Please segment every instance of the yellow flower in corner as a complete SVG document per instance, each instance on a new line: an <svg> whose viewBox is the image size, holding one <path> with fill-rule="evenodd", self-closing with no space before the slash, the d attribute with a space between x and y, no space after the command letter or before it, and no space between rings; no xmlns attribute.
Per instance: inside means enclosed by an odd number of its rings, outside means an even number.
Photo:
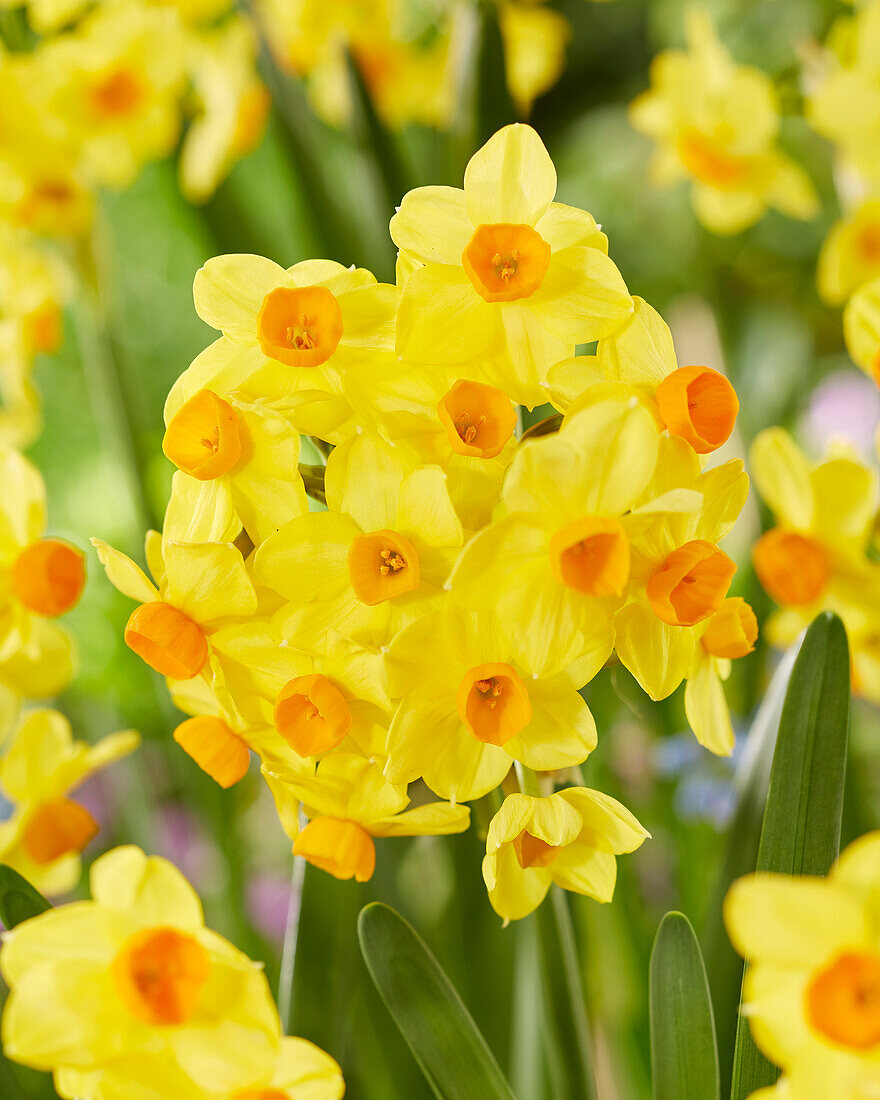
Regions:
<svg viewBox="0 0 880 1100"><path fill-rule="evenodd" d="M721 234L736 234L756 222L771 206L794 218L810 219L819 211L814 189L803 169L776 147L780 118L776 92L769 77L754 67L736 64L720 42L708 13L694 8L686 19L687 50L664 50L651 65L651 87L630 104L630 123L658 144L651 166L655 182L664 187L686 178L692 181L691 199L697 217L709 230Z"/></svg>
<svg viewBox="0 0 880 1100"><path fill-rule="evenodd" d="M165 1095L199 1096L198 1088L223 1097L256 1081L278 1057L281 1025L262 969L218 935L205 928L200 900L178 870L164 859L148 857L137 847L120 847L99 858L91 868L91 899L60 907L24 922L5 935L0 958L0 970L11 991L2 1018L3 1049L9 1058L35 1068L55 1072L59 1085L89 1080L89 1075L119 1068L124 1075L129 1059L142 1059L160 1068L163 1062L174 1063L188 1090Z"/></svg>
<svg viewBox="0 0 880 1100"><path fill-rule="evenodd" d="M274 796L282 825L294 841L293 853L304 857L311 864L342 880L354 878L361 883L373 876L376 858L374 838L399 836L444 835L466 831L469 824L469 807L442 802L430 803L406 810L409 800L405 786L388 782L383 776L381 765L358 755L340 752L328 756L318 764L314 778L306 779L278 768L264 766L263 771ZM298 830L296 810L299 803L309 820L302 830Z"/></svg>
<svg viewBox="0 0 880 1100"><path fill-rule="evenodd" d="M386 658L391 696L401 699L389 730L386 775L391 782L411 782L421 776L435 794L462 802L481 797L501 783L515 758L532 769L549 771L583 763L596 744L596 729L592 714L578 691L594 673L589 660L584 667L572 666L544 679L531 676L515 660L492 615L447 607L445 612L425 614L395 637Z"/></svg>
<svg viewBox="0 0 880 1100"><path fill-rule="evenodd" d="M875 831L847 846L827 878L753 874L734 883L724 905L725 924L735 947L748 964L743 990L744 1008L755 1041L765 1056L783 1069L789 1091L774 1094L796 1100L864 1100L880 1091L880 1066L875 1055L880 1036L880 1007L873 993L880 981L880 908L876 886L880 872L880 835Z"/></svg>
<svg viewBox="0 0 880 1100"><path fill-rule="evenodd" d="M500 130L469 161L462 189L424 186L407 193L390 224L391 236L403 255L417 265L403 284L397 330L397 353L405 359L428 365L447 365L490 359L474 368L482 381L498 386L519 402L533 407L545 400L541 386L551 365L574 354L575 345L608 335L626 319L633 305L619 271L607 255L607 240L588 213L553 201L556 189L556 170L540 138L531 127L519 123Z"/></svg>
<svg viewBox="0 0 880 1100"><path fill-rule="evenodd" d="M635 851L649 835L630 812L616 800L597 791L579 787L560 791L546 798L538 798L521 794L510 794L491 822L487 838L487 853L483 861L483 874L492 906L505 922L525 917L540 905L553 883L566 889L607 903L612 898L616 881L616 855Z"/></svg>
<svg viewBox="0 0 880 1100"><path fill-rule="evenodd" d="M134 751L141 741L134 731L112 734L93 745L73 739L71 728L64 716L54 710L40 709L31 712L23 718L0 765L0 785L14 807L11 816L0 824L0 862L10 865L47 895L53 896L71 890L79 881L81 866L80 853L98 833L99 825L86 808L69 797L70 792L82 784L89 776Z"/></svg>

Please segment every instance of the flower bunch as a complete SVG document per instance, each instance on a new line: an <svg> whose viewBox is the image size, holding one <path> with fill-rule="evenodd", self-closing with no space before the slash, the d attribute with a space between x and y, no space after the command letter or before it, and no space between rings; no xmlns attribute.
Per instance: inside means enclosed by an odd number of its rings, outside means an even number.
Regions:
<svg viewBox="0 0 880 1100"><path fill-rule="evenodd" d="M149 578L136 563L95 539L110 581L137 603L125 630L126 643L167 680L176 703L191 716L174 733L179 745L224 787L242 778L255 751L296 853L339 878L369 879L375 866L375 837L458 832L468 827L467 803L503 788L508 795L489 828L484 874L493 906L507 920L534 910L552 882L606 901L614 891L615 855L636 849L648 834L613 798L570 781L597 743L597 730L581 691L609 661L620 660L653 699L666 698L685 680L687 713L697 737L715 753L730 753L734 739L721 685L733 660L751 652L758 628L750 607L729 592L737 566L718 545L736 521L749 489L741 461L706 462L732 432L739 404L727 378L705 366L678 366L669 329L648 303L631 297L592 215L555 201L555 168L537 133L523 124L500 130L468 163L463 189L424 186L406 194L390 225L399 254L396 286L328 260L304 260L287 269L254 255L210 259L194 279L195 308L220 335L175 382L168 399L163 450L177 468L163 530L147 535ZM521 411L551 400L559 412L531 431L521 432ZM596 340L595 354L575 354Z"/></svg>

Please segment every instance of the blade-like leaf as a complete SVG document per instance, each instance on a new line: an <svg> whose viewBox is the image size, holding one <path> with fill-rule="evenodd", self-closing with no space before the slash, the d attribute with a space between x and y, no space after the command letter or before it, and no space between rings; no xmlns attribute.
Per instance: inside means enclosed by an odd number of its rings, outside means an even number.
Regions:
<svg viewBox="0 0 880 1100"><path fill-rule="evenodd" d="M381 903L373 903L362 909L358 922L358 935L364 960L380 995L439 1100L514 1100L512 1092L490 1050L460 998L431 952L409 924L391 908Z"/></svg>
<svg viewBox="0 0 880 1100"><path fill-rule="evenodd" d="M839 850L850 706L850 658L844 626L836 615L824 612L810 625L794 667L781 718L774 756L757 860L757 870L796 875L826 875ZM762 1056L752 1040L747 1021L741 1016L738 1023L731 1100L744 1100L760 1087L775 1084L779 1072Z"/></svg>
<svg viewBox="0 0 880 1100"><path fill-rule="evenodd" d="M720 1087L717 1051L713 1012L703 960L696 937L688 919L682 913L670 912L662 920L655 939L650 966L650 1032L654 1100L718 1100Z"/></svg>
<svg viewBox="0 0 880 1100"><path fill-rule="evenodd" d="M801 640L788 649L780 661L755 716L738 765L735 779L736 805L728 829L727 840L719 874L707 909L702 940L703 954L713 1001L718 1047L722 1092L728 1095L732 1071L739 1003L743 973L743 962L730 943L722 919L724 897L735 880L755 869L775 744L786 693Z"/></svg>
<svg viewBox="0 0 880 1100"><path fill-rule="evenodd" d="M50 904L24 877L7 865L0 863L0 921L5 929L9 930L24 921L40 914L51 908Z"/></svg>

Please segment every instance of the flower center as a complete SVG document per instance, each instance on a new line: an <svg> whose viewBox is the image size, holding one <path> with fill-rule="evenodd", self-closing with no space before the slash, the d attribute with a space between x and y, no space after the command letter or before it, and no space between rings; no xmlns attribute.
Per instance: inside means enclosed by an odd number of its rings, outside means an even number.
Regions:
<svg viewBox="0 0 880 1100"><path fill-rule="evenodd" d="M504 745L526 727L532 718L532 707L526 687L514 669L506 663L487 663L469 669L460 684L456 700L458 713L467 731L478 741L499 746Z"/></svg>
<svg viewBox="0 0 880 1100"><path fill-rule="evenodd" d="M335 747L343 741L351 728L352 718L347 702L340 691L331 681L320 673L294 678L283 687L276 700L274 711L274 722L279 733L300 757L310 757Z"/></svg>
<svg viewBox="0 0 880 1100"><path fill-rule="evenodd" d="M85 558L79 549L61 540L47 538L34 541L21 552L12 567L12 589L15 596L25 608L41 616L56 617L69 611L78 603L85 584Z"/></svg>
<svg viewBox="0 0 880 1100"><path fill-rule="evenodd" d="M161 601L155 601L138 606L129 618L124 633L125 643L157 672L174 680L191 679L201 671L208 659L208 647L204 633L196 623L172 605Z"/></svg>
<svg viewBox="0 0 880 1100"><path fill-rule="evenodd" d="M749 158L729 154L707 135L693 129L685 132L679 140L678 146L679 156L685 168L693 177L720 189L734 189L742 185L749 172Z"/></svg>
<svg viewBox="0 0 880 1100"><path fill-rule="evenodd" d="M249 769L250 754L247 744L220 717L205 715L187 719L176 728L173 735L174 739L196 764L226 790L242 779Z"/></svg>
<svg viewBox="0 0 880 1100"><path fill-rule="evenodd" d="M487 459L497 456L513 434L516 423L516 413L508 396L502 390L480 383L458 379L437 405L438 415L446 430L448 442L454 453Z"/></svg>
<svg viewBox="0 0 880 1100"><path fill-rule="evenodd" d="M194 937L171 928L150 928L137 933L128 939L113 961L112 972L118 992L129 1011L141 1021L153 1026L171 1026L185 1024L194 1014L211 969L210 957L205 949Z"/></svg>
<svg viewBox="0 0 880 1100"><path fill-rule="evenodd" d="M182 405L170 420L162 444L163 452L180 470L201 481L211 480L231 470L241 458L241 440L238 414L232 406L209 389L202 389Z"/></svg>
<svg viewBox="0 0 880 1100"><path fill-rule="evenodd" d="M319 285L299 288L279 287L269 292L263 300L257 319L257 336L261 349L267 357L292 366L313 367L326 362L335 352L343 333L342 312L336 297L326 288Z"/></svg>
<svg viewBox="0 0 880 1100"><path fill-rule="evenodd" d="M618 596L622 594L628 580L630 568L630 547L622 524L615 517L588 517L566 525L551 537L549 547L551 567L557 580L576 591L591 597Z"/></svg>
<svg viewBox="0 0 880 1100"><path fill-rule="evenodd" d="M750 605L740 597L727 598L711 618L701 640L704 650L714 657L730 659L740 658L753 651L758 632L757 619Z"/></svg>
<svg viewBox="0 0 880 1100"><path fill-rule="evenodd" d="M488 302L511 301L530 296L540 287L548 268L551 254L550 245L530 226L522 224L499 223L479 225L461 255L464 269L477 292Z"/></svg>
<svg viewBox="0 0 880 1100"><path fill-rule="evenodd" d="M86 809L77 803L66 798L60 798L41 804L30 816L23 835L23 843L30 857L40 865L51 864L65 855L82 852L99 831L98 823Z"/></svg>
<svg viewBox="0 0 880 1100"><path fill-rule="evenodd" d="M753 549L753 563L759 580L769 595L779 604L797 606L811 603L820 596L828 581L829 565L824 548L812 538L776 527L768 531L758 540Z"/></svg>
<svg viewBox="0 0 880 1100"><path fill-rule="evenodd" d="M259 1088L237 1091L232 1095L231 1100L291 1100L290 1093L274 1088Z"/></svg>
<svg viewBox="0 0 880 1100"><path fill-rule="evenodd" d="M294 854L303 856L308 862L342 880L354 878L359 882L366 882L371 878L375 867L375 845L369 833L356 822L328 817L319 817L310 821L297 837L293 847Z"/></svg>
<svg viewBox="0 0 880 1100"><path fill-rule="evenodd" d="M710 453L726 442L732 432L739 409L738 397L731 383L718 372L702 366L689 366L679 368L668 375L657 388L656 395L660 417L670 434L682 437L700 454Z"/></svg>
<svg viewBox="0 0 880 1100"><path fill-rule="evenodd" d="M138 77L127 69L117 69L107 75L92 87L90 96L96 114L109 118L120 118L133 112L142 102L144 91Z"/></svg>
<svg viewBox="0 0 880 1100"><path fill-rule="evenodd" d="M875 265L880 264L880 225L874 224L868 224L863 227L858 234L857 243L858 250L864 262L869 265Z"/></svg>
<svg viewBox="0 0 880 1100"><path fill-rule="evenodd" d="M692 540L671 553L664 563L650 578L647 585L647 594L653 611L662 621L679 626L691 626L709 617L721 606L737 567L728 556L713 544L703 540Z"/></svg>
<svg viewBox="0 0 880 1100"><path fill-rule="evenodd" d="M826 1038L841 1046L858 1050L865 1050L880 1045L880 953L864 951L848 951L840 954L829 964L814 974L805 991L805 1004L807 1017L813 1028Z"/></svg>
<svg viewBox="0 0 880 1100"><path fill-rule="evenodd" d="M514 850L518 863L522 869L537 868L544 868L548 866L554 861L560 850L559 846L555 846L531 834L527 830L523 830L513 841Z"/></svg>
<svg viewBox="0 0 880 1100"><path fill-rule="evenodd" d="M389 530L381 530L358 536L351 545L348 556L348 565L350 581L358 599L365 604L374 605L418 588L420 581L420 574L418 556L412 544L400 534Z"/></svg>

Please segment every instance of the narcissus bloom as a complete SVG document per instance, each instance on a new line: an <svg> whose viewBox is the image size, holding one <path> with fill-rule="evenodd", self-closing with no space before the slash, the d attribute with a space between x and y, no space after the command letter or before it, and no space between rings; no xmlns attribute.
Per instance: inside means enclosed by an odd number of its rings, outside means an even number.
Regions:
<svg viewBox="0 0 880 1100"><path fill-rule="evenodd" d="M690 446L679 438L668 436L661 438L655 477L647 492L648 500L669 492L680 507L649 517L633 532L631 578L627 604L614 617L617 656L652 699L663 699L673 692L691 669L701 628L723 605L737 566L717 544L731 530L746 500L749 482L739 459L700 473L699 459Z"/></svg>
<svg viewBox="0 0 880 1100"><path fill-rule="evenodd" d="M453 608L422 616L394 638L387 657L390 695L400 700L389 731L386 776L393 782L409 782L421 777L436 794L462 802L480 797L500 784L516 758L532 769L548 771L582 763L596 745L596 727L591 713L578 691L595 671L588 660L585 667L573 666L546 678L534 678L516 662L492 615Z"/></svg>
<svg viewBox="0 0 880 1100"><path fill-rule="evenodd" d="M708 12L695 9L689 13L686 26L688 45L686 50L667 50L656 56L651 65L651 87L630 105L630 123L658 144L651 166L655 183L665 186L686 178L692 181L691 198L697 218L711 231L722 234L737 233L756 222L771 206L794 218L809 219L819 211L815 192L804 170L776 147L781 115L772 79L758 69L736 63L720 43Z"/></svg>
<svg viewBox="0 0 880 1100"><path fill-rule="evenodd" d="M30 643L36 620L57 617L72 609L79 601L85 582L85 559L81 550L64 540L45 536L46 520L45 486L37 469L17 451L0 447L0 481L4 487L0 502L0 592L0 661Z"/></svg>
<svg viewBox="0 0 880 1100"><path fill-rule="evenodd" d="M575 345L605 336L618 327L631 311L632 301L616 267L607 255L607 240L588 213L555 202L556 172L542 141L532 128L518 123L500 130L470 159L462 190L446 187L421 187L408 193L390 223L391 235L401 252L417 265L403 284L397 330L397 351L403 358L422 364L463 364L473 360L490 360L478 367L481 380L501 387L514 399L531 406L544 400L541 385L551 364L574 354Z"/></svg>
<svg viewBox="0 0 880 1100"><path fill-rule="evenodd" d="M616 880L616 855L635 851L649 835L630 812L616 800L597 791L579 787L560 791L546 798L538 798L520 794L510 794L491 822L487 838L487 854L483 861L483 875L493 908L507 922L525 917L540 905L553 883L572 891L606 903L612 899Z"/></svg>
<svg viewBox="0 0 880 1100"><path fill-rule="evenodd" d="M243 401L234 393L219 394L205 387L180 404L170 402L166 409L167 424L162 451L181 471L182 479L199 483L185 486L175 477L174 492L186 494L188 502L184 509L187 526L186 537L193 541L220 540L228 530L234 539L242 525L256 546L290 519L309 509L298 467L301 439L284 415L266 402Z"/></svg>
<svg viewBox="0 0 880 1100"><path fill-rule="evenodd" d="M548 676L589 655L588 681L610 656L614 640L612 617L626 599L630 574L629 524L639 522L632 509L651 481L657 456L658 433L651 416L644 408L624 400L606 400L585 409L570 419L558 434L529 440L519 447L503 486L502 504L492 524L475 536L462 552L451 581L454 598L465 607L493 609L519 660L537 676Z"/></svg>
<svg viewBox="0 0 880 1100"><path fill-rule="evenodd" d="M631 386L657 419L659 427L686 440L698 454L708 454L723 445L732 434L739 408L738 398L731 384L723 374L706 366L678 366L671 333L661 316L643 299L635 297L633 314L615 333L599 342L595 356L581 356L556 364L549 372L547 390L555 406L570 415L595 398L594 394L610 391L607 383L617 382ZM605 382L604 390L596 390Z"/></svg>
<svg viewBox="0 0 880 1100"><path fill-rule="evenodd" d="M498 17L504 51L506 83L521 118L528 115L535 99L551 88L561 76L565 62L565 50L571 36L571 24L562 14L539 1L499 0Z"/></svg>
<svg viewBox="0 0 880 1100"><path fill-rule="evenodd" d="M112 584L121 592L139 604L128 620L125 631L125 643L157 672L174 680L188 680L205 671L210 651L210 635L231 621L249 616L257 610L257 597L238 548L229 543L189 543L167 538L160 547L157 540L147 540L147 558L159 585L154 585L133 561L98 539L92 539L93 544Z"/></svg>
<svg viewBox="0 0 880 1100"><path fill-rule="evenodd" d="M378 283L366 269L349 269L329 260L306 260L286 270L268 259L247 254L211 258L195 275L194 294L197 313L226 337L203 352L172 390L170 400L176 404L206 387L221 392L237 390L284 403L297 414L294 423L304 432L337 442L354 432L351 402L369 399L373 378L399 369L393 357L395 321L399 293L395 287Z"/></svg>
<svg viewBox="0 0 880 1100"><path fill-rule="evenodd" d="M843 17L834 23L833 41L844 48L828 49L825 71L808 95L805 114L812 127L837 147L845 164L874 181L880 179L880 157L877 147L880 136L880 91L877 86L880 75L880 12L871 5L865 5L850 18ZM859 111L852 110L852 103L859 103Z"/></svg>
<svg viewBox="0 0 880 1100"><path fill-rule="evenodd" d="M376 856L373 837L443 835L465 831L469 823L469 807L437 802L406 809L409 802L405 785L390 784L383 776L381 765L358 755L340 752L328 756L319 763L314 777L304 781L298 774L264 766L263 770L274 796L282 825L294 841L293 852L339 879L355 879L361 883L372 878ZM300 832L297 827L296 807L300 802L309 822Z"/></svg>
<svg viewBox="0 0 880 1100"><path fill-rule="evenodd" d="M91 775L134 751L139 743L139 736L131 730L113 734L92 745L73 739L71 727L63 715L51 709L38 709L27 714L20 723L7 752L0 762L0 786L13 804L12 816L0 824L0 861L16 869L44 893L53 896L71 890L79 880L81 868L80 854L97 834L99 826L88 810L68 796Z"/></svg>
<svg viewBox="0 0 880 1100"><path fill-rule="evenodd" d="M2 1018L3 1047L7 1057L33 1067L56 1072L60 1086L85 1079L89 1074L119 1067L124 1075L129 1058L175 1063L188 1088L179 1097L201 1096L199 1089L225 1096L259 1079L278 1057L280 1022L263 971L229 943L205 927L200 901L179 871L162 858L145 856L139 848L122 846L101 857L91 866L91 900L62 906L25 922L6 934L0 956L0 970L11 991Z"/></svg>
<svg viewBox="0 0 880 1100"><path fill-rule="evenodd" d="M276 626L295 645L303 649L321 648L320 638L330 629L364 644L385 645L399 629L437 602L462 541L462 529L445 489L445 477L438 467L414 467L397 448L362 434L337 447L329 457L324 478L328 511L300 515L263 543L254 556L253 570L256 580L290 601L290 616L277 618Z"/></svg>
<svg viewBox="0 0 880 1100"><path fill-rule="evenodd" d="M840 305L863 284L880 276L880 200L868 199L847 213L832 226L820 252L817 269L817 283L820 297L830 305Z"/></svg>
<svg viewBox="0 0 880 1100"><path fill-rule="evenodd" d="M880 1036L880 1009L874 994L880 979L880 911L876 887L880 870L880 833L870 833L851 844L841 855L827 879L766 874L749 875L733 885L725 901L725 924L735 947L748 963L743 989L744 1008L755 1041L765 1056L783 1069L789 1088L783 1095L791 1100L862 1100L880 1091L880 1065L876 1059Z"/></svg>

